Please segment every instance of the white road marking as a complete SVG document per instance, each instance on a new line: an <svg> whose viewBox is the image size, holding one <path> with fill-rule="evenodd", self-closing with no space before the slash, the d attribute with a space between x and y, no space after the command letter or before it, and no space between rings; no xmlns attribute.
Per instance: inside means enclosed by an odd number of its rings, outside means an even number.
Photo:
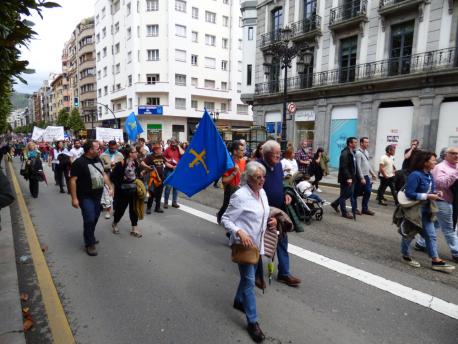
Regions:
<svg viewBox="0 0 458 344"><path fill-rule="evenodd" d="M455 319L458 319L458 305L446 301L429 294L417 290L368 272L337 261L289 243L288 248L289 253L306 260L336 272L358 280L366 284L387 292L399 297L430 309ZM212 223L217 224L216 216L214 216L204 212L182 204L180 204L180 209L188 213Z"/></svg>

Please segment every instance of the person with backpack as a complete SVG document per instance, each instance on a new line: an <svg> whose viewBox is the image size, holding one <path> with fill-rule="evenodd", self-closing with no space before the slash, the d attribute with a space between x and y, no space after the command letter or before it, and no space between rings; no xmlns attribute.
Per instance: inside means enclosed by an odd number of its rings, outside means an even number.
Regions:
<svg viewBox="0 0 458 344"><path fill-rule="evenodd" d="M69 179L70 159L70 155L68 151L64 148L64 144L61 140L56 143L56 147L53 151L52 158L50 158L50 164L52 163L54 170L56 183L60 189L60 193L65 193L64 188L64 178L65 180L65 184L67 187L68 193L70 193L69 184Z"/></svg>
<svg viewBox="0 0 458 344"><path fill-rule="evenodd" d="M24 175L25 179L29 181L29 189L31 194L33 198L37 198L39 193L39 182L44 181L43 165L40 157L40 153L36 146L35 142L29 142L26 147L24 151L24 158L25 164Z"/></svg>

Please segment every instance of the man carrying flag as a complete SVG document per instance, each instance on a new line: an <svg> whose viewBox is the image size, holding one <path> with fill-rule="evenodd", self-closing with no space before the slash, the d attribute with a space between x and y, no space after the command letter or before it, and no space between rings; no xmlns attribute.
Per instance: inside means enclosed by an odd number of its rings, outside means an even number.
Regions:
<svg viewBox="0 0 458 344"><path fill-rule="evenodd" d="M204 189L228 170L235 166L230 156L226 146L207 111L205 110L204 114L200 122L197 130L191 142L189 147L180 159L174 172L165 180L164 184L168 184L190 197L196 193Z"/></svg>
<svg viewBox="0 0 458 344"><path fill-rule="evenodd" d="M134 112L132 112L127 118L125 122L125 130L127 134L130 141L136 141L139 134L143 133L143 129Z"/></svg>

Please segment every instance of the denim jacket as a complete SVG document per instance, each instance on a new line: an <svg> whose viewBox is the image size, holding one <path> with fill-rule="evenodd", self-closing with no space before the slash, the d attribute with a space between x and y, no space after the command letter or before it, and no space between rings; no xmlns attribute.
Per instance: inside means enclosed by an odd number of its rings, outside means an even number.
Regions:
<svg viewBox="0 0 458 344"><path fill-rule="evenodd" d="M433 179L431 173L427 173L423 171L419 171L415 170L408 177L405 192L406 196L410 199L415 200L427 200L427 193L435 193L435 184Z"/></svg>

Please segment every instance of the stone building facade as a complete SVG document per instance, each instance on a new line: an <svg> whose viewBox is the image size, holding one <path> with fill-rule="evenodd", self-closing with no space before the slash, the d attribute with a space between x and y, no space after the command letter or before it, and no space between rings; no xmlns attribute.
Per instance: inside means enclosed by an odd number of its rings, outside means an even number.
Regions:
<svg viewBox="0 0 458 344"><path fill-rule="evenodd" d="M338 157L348 136L368 136L372 141L371 154L377 157L382 154L387 144L396 144L399 148L395 156L397 165L401 165L403 152L413 138L418 138L423 147L438 151L445 146L453 144L458 145L458 28L458 1L448 0L270 0L257 2L257 41L255 75L256 85L254 95L243 95L254 106L254 119L257 125L265 125L271 136L279 136L281 128L284 80L281 67L273 61L270 74L264 75L263 65L265 53L281 37L279 29L287 27L291 29L288 35L292 45L307 43L313 55L312 63L299 76L294 60L288 72L287 86L288 92L287 102L296 104L297 111L287 117L287 139L296 146L305 138L313 149L324 147L329 153L332 167L338 166Z"/></svg>

